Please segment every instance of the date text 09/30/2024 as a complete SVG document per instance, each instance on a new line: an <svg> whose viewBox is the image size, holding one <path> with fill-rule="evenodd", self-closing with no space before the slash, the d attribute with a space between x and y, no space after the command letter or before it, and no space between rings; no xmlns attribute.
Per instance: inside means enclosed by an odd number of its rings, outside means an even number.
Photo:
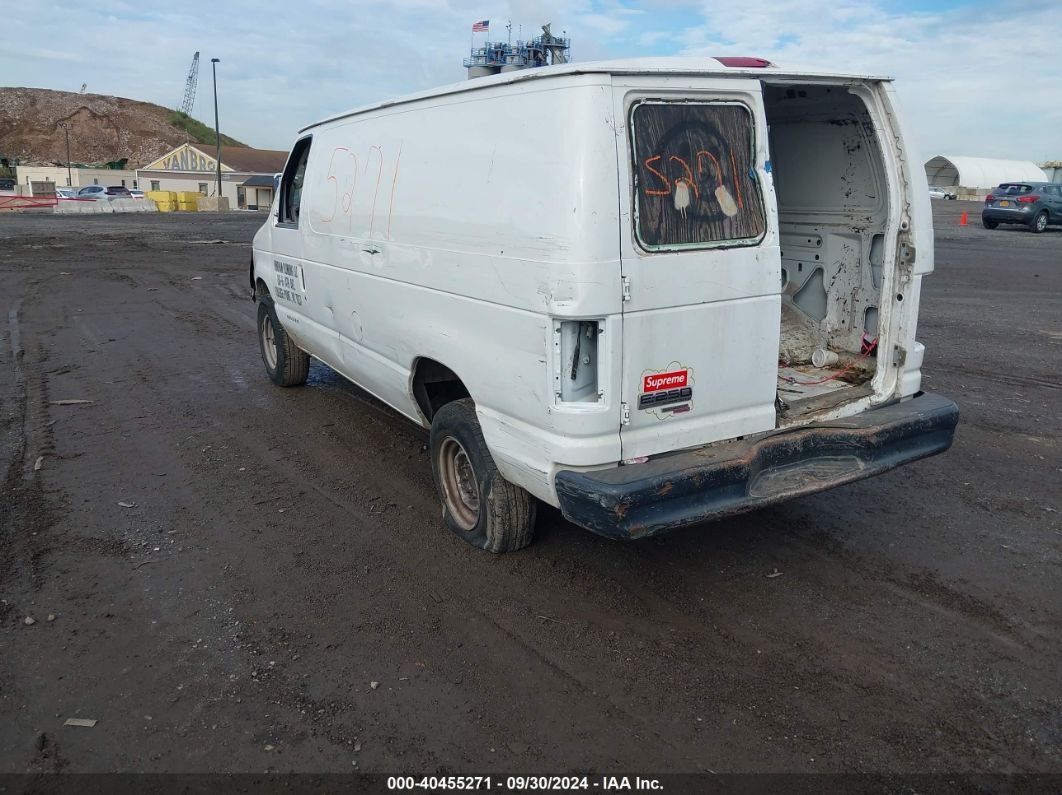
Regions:
<svg viewBox="0 0 1062 795"><path fill-rule="evenodd" d="M454 790L481 791L619 791L662 791L663 787L659 779L638 776L477 776L392 776L387 778L387 789L391 791L450 791Z"/></svg>

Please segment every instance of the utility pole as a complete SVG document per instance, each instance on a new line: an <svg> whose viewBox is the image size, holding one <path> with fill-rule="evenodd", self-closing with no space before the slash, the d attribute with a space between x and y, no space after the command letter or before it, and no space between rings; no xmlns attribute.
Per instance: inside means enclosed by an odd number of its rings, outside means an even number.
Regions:
<svg viewBox="0 0 1062 795"><path fill-rule="evenodd" d="M220 62L220 58L211 58L212 65L214 101L216 143L216 171L217 181L216 196L218 204L218 212L221 212L222 183L221 170L221 147L218 108L216 72L216 64Z"/></svg>
<svg viewBox="0 0 1062 795"><path fill-rule="evenodd" d="M68 175L67 180L67 186L72 188L71 165L69 133L68 124L65 122L59 122L58 124L64 131L66 143L66 163Z"/></svg>

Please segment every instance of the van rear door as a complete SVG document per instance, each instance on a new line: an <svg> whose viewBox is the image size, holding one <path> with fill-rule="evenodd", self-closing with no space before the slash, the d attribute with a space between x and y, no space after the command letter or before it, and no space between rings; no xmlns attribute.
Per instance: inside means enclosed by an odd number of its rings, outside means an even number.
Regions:
<svg viewBox="0 0 1062 795"><path fill-rule="evenodd" d="M622 279L624 288L622 361L625 419L621 429L622 456L627 460L774 428L780 309L780 262L774 194L766 156L767 133L759 81L741 78L621 76L613 77L614 110L627 132L619 144Z"/></svg>

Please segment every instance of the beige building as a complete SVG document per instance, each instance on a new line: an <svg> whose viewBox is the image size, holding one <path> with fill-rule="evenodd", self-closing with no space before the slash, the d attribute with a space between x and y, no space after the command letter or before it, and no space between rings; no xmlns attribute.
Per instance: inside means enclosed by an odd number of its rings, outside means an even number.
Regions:
<svg viewBox="0 0 1062 795"><path fill-rule="evenodd" d="M229 199L230 208L267 210L273 200L273 175L282 171L288 154L284 151L222 146L221 151L221 194ZM209 196L216 196L217 181L215 147L196 144L183 144L135 173L138 187L145 191L199 192Z"/></svg>
<svg viewBox="0 0 1062 795"><path fill-rule="evenodd" d="M120 170L101 168L83 168L73 167L69 170L64 166L30 166L18 165L16 168L17 180L20 185L28 185L33 182L52 182L58 187L71 187L75 189L93 185L114 186L123 186L130 189L138 188L135 171L131 170Z"/></svg>

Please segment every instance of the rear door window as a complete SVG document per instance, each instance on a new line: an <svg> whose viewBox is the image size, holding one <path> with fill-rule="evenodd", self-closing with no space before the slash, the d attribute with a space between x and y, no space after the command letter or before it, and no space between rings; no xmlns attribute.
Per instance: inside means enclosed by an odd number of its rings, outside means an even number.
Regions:
<svg viewBox="0 0 1062 795"><path fill-rule="evenodd" d="M640 246L649 252L722 246L756 245L763 237L766 225L762 200L754 169L754 136L753 117L747 106L732 102L680 102L655 100L636 103L631 110L632 173L635 215L635 235Z"/></svg>

